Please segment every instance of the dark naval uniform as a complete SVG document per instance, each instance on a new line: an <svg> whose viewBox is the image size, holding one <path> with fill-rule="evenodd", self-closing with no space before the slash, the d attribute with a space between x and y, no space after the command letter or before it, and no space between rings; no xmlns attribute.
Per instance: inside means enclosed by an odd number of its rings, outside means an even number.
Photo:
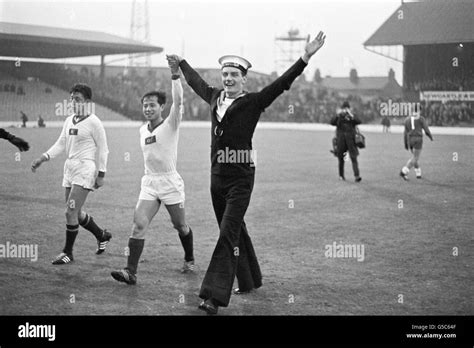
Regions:
<svg viewBox="0 0 474 348"><path fill-rule="evenodd" d="M237 276L239 289L244 292L262 286L262 276L256 255L244 221L244 216L249 205L254 183L255 166L251 158L247 161L220 160L221 154L242 151L246 153L252 151L252 138L258 121L263 111L280 95L285 91L289 89L294 80L302 73L307 64L301 58L281 76L272 83L257 93L246 93L238 97L228 108L219 123L217 115L218 102L224 97L224 91L208 85L190 65L184 59L180 63L180 67L189 85L210 107L212 125L211 132L211 193L213 206L220 229L220 234L208 268L202 284L199 296L205 300L212 299L215 304L219 306L227 307L229 302L235 277Z"/></svg>
<svg viewBox="0 0 474 348"><path fill-rule="evenodd" d="M0 139L8 139L8 138L10 134L11 133L9 133L3 129L1 127L0 130Z"/></svg>
<svg viewBox="0 0 474 348"><path fill-rule="evenodd" d="M29 145L26 141L21 138L17 137L14 135L6 131L2 128L0 128L0 139L5 139L7 140L14 145L17 146L20 151L28 151L29 149Z"/></svg>

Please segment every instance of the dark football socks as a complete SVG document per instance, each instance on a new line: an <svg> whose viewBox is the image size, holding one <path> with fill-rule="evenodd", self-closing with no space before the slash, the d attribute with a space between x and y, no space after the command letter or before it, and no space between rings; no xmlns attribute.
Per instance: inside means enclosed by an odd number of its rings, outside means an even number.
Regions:
<svg viewBox="0 0 474 348"><path fill-rule="evenodd" d="M183 236L179 235L180 240L182 245L185 252L185 261L192 261L194 260L193 251L193 234L191 229L189 226L189 233L185 236Z"/></svg>
<svg viewBox="0 0 474 348"><path fill-rule="evenodd" d="M89 214L85 214L85 218L83 220L79 221L79 224L84 228L89 231L99 240L101 240L103 235L103 230L99 227L97 225Z"/></svg>
<svg viewBox="0 0 474 348"><path fill-rule="evenodd" d="M129 251L129 255L127 261L127 267L126 267L131 273L135 275L137 272L138 263L144 247L144 244L145 240L141 239L129 238L129 244L128 242Z"/></svg>
<svg viewBox="0 0 474 348"><path fill-rule="evenodd" d="M72 255L73 247L79 229L79 225L66 225L66 243L63 252L69 255Z"/></svg>

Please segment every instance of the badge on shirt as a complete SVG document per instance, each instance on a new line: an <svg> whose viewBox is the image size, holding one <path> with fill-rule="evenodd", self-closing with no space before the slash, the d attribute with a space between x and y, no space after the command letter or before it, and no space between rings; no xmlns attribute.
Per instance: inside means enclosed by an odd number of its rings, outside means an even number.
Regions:
<svg viewBox="0 0 474 348"><path fill-rule="evenodd" d="M145 140L145 145L150 145L148 144L156 143L156 136L154 135L150 137L147 137Z"/></svg>
<svg viewBox="0 0 474 348"><path fill-rule="evenodd" d="M78 129L71 128L70 130L69 128L69 135L78 135Z"/></svg>

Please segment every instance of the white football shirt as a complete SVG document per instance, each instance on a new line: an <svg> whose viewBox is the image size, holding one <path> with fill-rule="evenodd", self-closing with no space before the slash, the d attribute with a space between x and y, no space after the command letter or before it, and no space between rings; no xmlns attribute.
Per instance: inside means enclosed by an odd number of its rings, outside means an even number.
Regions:
<svg viewBox="0 0 474 348"><path fill-rule="evenodd" d="M55 144L46 152L50 159L57 156L65 150L68 159L89 160L96 161L96 153L97 155L97 171L106 172L107 161L109 152L107 142L105 130L101 121L94 113L78 121L75 120L75 115L69 116L64 123L61 133Z"/></svg>
<svg viewBox="0 0 474 348"><path fill-rule="evenodd" d="M182 117L182 109L183 91L180 79L172 80L172 93L173 103L171 107L169 116L164 120L162 124L150 132L148 128L148 123L144 125L140 128L140 143L144 158L145 174L164 174L177 172L176 166L177 162L177 151L179 136L179 127Z"/></svg>

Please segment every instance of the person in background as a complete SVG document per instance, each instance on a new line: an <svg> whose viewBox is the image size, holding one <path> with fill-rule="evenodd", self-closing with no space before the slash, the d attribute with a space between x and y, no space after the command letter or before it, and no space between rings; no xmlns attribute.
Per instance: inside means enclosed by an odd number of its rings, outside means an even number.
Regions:
<svg viewBox="0 0 474 348"><path fill-rule="evenodd" d="M28 122L28 118L26 114L22 111L20 111L21 114L22 128L26 128L26 122Z"/></svg>
<svg viewBox="0 0 474 348"><path fill-rule="evenodd" d="M348 151L351 160L356 183L361 181L357 158L359 152L355 142L356 126L362 123L357 116L352 113L349 102L348 101L344 101L341 109L339 109L336 115L331 119L330 124L336 126L337 151L339 174L340 180L345 180L344 171L344 154Z"/></svg>
<svg viewBox="0 0 474 348"><path fill-rule="evenodd" d="M404 141L405 149L411 151L412 156L401 170L399 175L406 181L408 181L408 175L411 168L414 167L415 174L417 179L422 179L421 170L418 162L421 154L423 141L423 130L431 141L433 141L433 137L429 129L425 119L420 113L421 109L420 105L416 103L415 111L412 115L406 118L404 132Z"/></svg>
<svg viewBox="0 0 474 348"><path fill-rule="evenodd" d="M381 124L383 125L383 133L388 133L390 132L390 128L391 124L390 120L387 115L382 118Z"/></svg>
<svg viewBox="0 0 474 348"><path fill-rule="evenodd" d="M46 126L44 120L40 114L38 117L38 121L37 121L39 129L40 128L44 128Z"/></svg>

